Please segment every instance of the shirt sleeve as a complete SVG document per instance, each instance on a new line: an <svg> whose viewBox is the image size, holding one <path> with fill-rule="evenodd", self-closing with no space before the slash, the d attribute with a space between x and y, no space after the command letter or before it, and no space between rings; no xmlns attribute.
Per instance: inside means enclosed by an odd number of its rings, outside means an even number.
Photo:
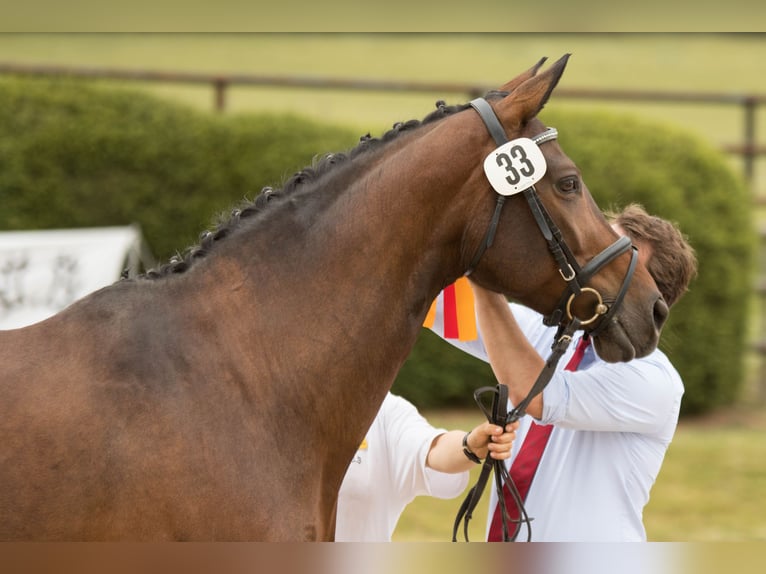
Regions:
<svg viewBox="0 0 766 574"><path fill-rule="evenodd" d="M412 404L400 397L389 394L386 400L385 421L387 448L391 478L398 492L407 493L406 499L411 499L419 495L426 495L442 498L452 498L458 496L467 486L469 475L468 471L452 474L439 472L426 467L426 459L432 443L435 438L447 431L444 429L433 427L417 410Z"/></svg>
<svg viewBox="0 0 766 574"><path fill-rule="evenodd" d="M678 411L683 390L681 379L676 371L660 351L656 351L648 357L624 363L606 363L598 359L590 367L580 371L557 371L543 392L543 415L540 422L578 430L631 432L650 434L659 430L666 421Z"/></svg>
<svg viewBox="0 0 766 574"><path fill-rule="evenodd" d="M677 417L683 392L683 385L679 374L664 354L658 349L647 357L626 362L607 363L599 358L591 346L583 361L584 367L576 371L565 371L568 355L563 357L543 393L543 412L540 422L574 430L632 432L646 434L661 433L667 420ZM540 355L547 358L551 350L555 328L544 325L537 313L527 308L513 305L514 315L522 330Z"/></svg>

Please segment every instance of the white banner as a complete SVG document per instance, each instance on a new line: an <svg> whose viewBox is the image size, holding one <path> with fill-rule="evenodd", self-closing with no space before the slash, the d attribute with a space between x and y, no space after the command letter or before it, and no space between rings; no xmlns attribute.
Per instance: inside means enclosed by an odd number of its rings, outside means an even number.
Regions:
<svg viewBox="0 0 766 574"><path fill-rule="evenodd" d="M134 275L142 259L142 243L141 234L137 226L74 229L0 232L0 330L25 326L42 320L58 312L76 300L100 288L115 282L126 268Z"/></svg>

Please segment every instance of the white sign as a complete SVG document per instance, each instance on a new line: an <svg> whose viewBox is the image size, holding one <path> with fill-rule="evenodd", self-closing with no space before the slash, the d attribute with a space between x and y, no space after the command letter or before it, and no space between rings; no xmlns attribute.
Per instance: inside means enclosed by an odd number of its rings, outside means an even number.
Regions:
<svg viewBox="0 0 766 574"><path fill-rule="evenodd" d="M76 229L0 232L0 330L25 326L42 320L58 312L76 300L119 279L125 268L136 269L142 259L141 234L136 226Z"/></svg>
<svg viewBox="0 0 766 574"><path fill-rule="evenodd" d="M487 156L484 162L484 170L492 186L497 193L506 196L514 195L532 186L544 176L547 166L545 159L537 144L533 140L526 138L519 138L508 142L497 148Z"/></svg>

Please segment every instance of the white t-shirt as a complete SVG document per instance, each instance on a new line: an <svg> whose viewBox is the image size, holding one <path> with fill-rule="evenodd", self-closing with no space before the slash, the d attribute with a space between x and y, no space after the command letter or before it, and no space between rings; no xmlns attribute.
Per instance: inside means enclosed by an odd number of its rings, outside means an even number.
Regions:
<svg viewBox="0 0 766 574"><path fill-rule="evenodd" d="M446 430L432 427L412 404L400 397L388 393L363 442L350 464L339 492L335 537L336 541L377 542L390 541L398 520L406 505L419 495L427 495L445 499L457 497L466 489L470 473L445 474L426 467L426 458L433 440Z"/></svg>
<svg viewBox="0 0 766 574"><path fill-rule="evenodd" d="M554 426L526 499L525 507L532 520L532 540L558 542L581 541L645 541L646 534L642 521L642 513L676 428L684 389L681 378L664 353L658 350L643 358L624 363L606 363L597 356L591 344L576 372L563 370L579 341L579 335L571 344L543 393L543 414L540 423ZM541 315L525 307L512 303L511 308L521 329L542 357L548 358L555 329L543 325ZM532 419L528 415L521 418L508 467L512 463L524 441ZM448 341L479 358L489 361L479 332L479 339L471 342ZM488 521L492 520L497 498L492 488ZM438 315L433 330L441 336L441 319ZM526 539L527 531L523 526L518 540Z"/></svg>

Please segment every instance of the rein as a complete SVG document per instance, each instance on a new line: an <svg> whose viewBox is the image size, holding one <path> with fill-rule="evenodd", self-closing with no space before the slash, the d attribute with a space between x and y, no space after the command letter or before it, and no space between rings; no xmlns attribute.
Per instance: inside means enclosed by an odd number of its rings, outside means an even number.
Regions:
<svg viewBox="0 0 766 574"><path fill-rule="evenodd" d="M566 284L566 288L555 310L543 319L544 324L558 327L550 355L528 394L508 413L508 388L500 383L494 387L481 387L475 391L474 398L490 423L503 427L523 417L532 399L544 390L552 377L561 358L571 342L574 332L583 327L599 322L590 332L595 337L613 320L613 315L623 300L633 275L637 261L637 251L628 237L623 236L599 253L583 267L579 265L558 228L545 208L533 184L522 191L539 228ZM488 482L490 473L495 470L495 486L502 515L503 541L516 540L523 522L527 528L527 540L531 541L531 518L527 515L522 498L513 482L503 461L493 460L488 455L484 462L478 479L459 508L454 524L452 541L456 543L460 522L464 525L464 538L468 542L468 524ZM605 304L598 290L583 286L609 262L631 249L631 261L617 296L611 305ZM478 98L469 103L479 115L498 146L508 142L505 132L493 109L485 99ZM492 245L506 197L498 192L495 209L486 234L464 275L469 275L478 263L484 252ZM593 316L583 319L576 317L572 311L572 302L582 293L591 293L597 300ZM510 520L503 494L504 485L508 488L520 514L513 529L509 527ZM558 132L554 127L531 138L538 146L557 138ZM481 396L493 392L492 408L488 411Z"/></svg>
<svg viewBox="0 0 766 574"><path fill-rule="evenodd" d="M477 482L469 491L459 509L454 523L452 541L456 543L460 523L463 522L464 539L468 542L468 526L474 510L481 498L492 470L494 470L495 486L501 511L502 521L503 541L515 541L523 522L527 527L527 541L531 541L531 520L528 516L522 500L504 462L487 456L484 461ZM571 342L573 334L582 324L579 319L573 318L554 341L551 353L538 377L526 397L508 413L508 390L506 385L499 384L494 387L480 387L474 393L474 399L490 423L503 427L519 419L526 413L526 409L531 400L545 388L555 372L558 363ZM519 512L519 518L512 532L509 527L510 519L503 494L504 485L508 488ZM490 392L494 394L491 411L485 407L482 396Z"/></svg>

